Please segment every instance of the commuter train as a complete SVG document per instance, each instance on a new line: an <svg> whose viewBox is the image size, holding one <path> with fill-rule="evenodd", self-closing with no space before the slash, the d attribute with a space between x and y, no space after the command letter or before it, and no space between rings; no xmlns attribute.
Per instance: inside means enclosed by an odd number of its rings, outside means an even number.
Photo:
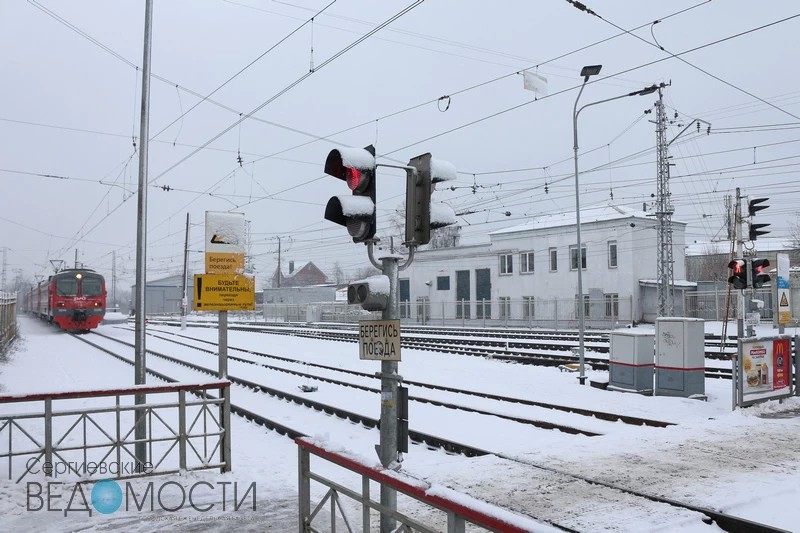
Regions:
<svg viewBox="0 0 800 533"><path fill-rule="evenodd" d="M106 303L106 290L104 277L89 268L59 270L47 280L40 283L23 296L23 310L50 322L54 322L62 329L69 331L88 331L98 326L105 315Z"/></svg>

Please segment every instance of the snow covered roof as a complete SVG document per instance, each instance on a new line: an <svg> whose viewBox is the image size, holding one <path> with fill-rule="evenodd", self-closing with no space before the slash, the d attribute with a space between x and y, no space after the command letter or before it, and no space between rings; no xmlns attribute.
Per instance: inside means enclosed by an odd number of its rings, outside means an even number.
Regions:
<svg viewBox="0 0 800 533"><path fill-rule="evenodd" d="M673 285L675 287L696 287L698 283L685 280L674 280ZM640 279L639 282L640 285L651 286L656 286L660 284L659 280L655 279Z"/></svg>
<svg viewBox="0 0 800 533"><path fill-rule="evenodd" d="M581 208L581 225L609 221L634 218L651 220L655 220L652 216L648 216L646 212L625 206L609 204L607 203ZM489 235L498 235L526 231L565 226L574 226L576 222L575 211L563 212L537 216L520 225L502 229L489 233ZM673 219L673 224L680 224L685 225L685 223Z"/></svg>
<svg viewBox="0 0 800 533"><path fill-rule="evenodd" d="M719 242L707 242L693 243L686 246L686 256L699 256L717 254L728 254L730 251L730 241L721 241ZM768 252L789 251L795 248L792 244L779 239L761 237L754 243L756 251L763 252Z"/></svg>

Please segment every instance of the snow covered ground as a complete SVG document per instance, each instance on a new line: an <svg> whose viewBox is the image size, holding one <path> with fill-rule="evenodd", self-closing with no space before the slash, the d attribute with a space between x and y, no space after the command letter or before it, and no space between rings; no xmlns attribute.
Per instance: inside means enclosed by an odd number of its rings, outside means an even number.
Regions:
<svg viewBox="0 0 800 533"><path fill-rule="evenodd" d="M430 452L413 445L402 466L405 473L523 513L542 516L582 531L719 531L685 514L665 523L626 508L623 497L602 507L588 505L591 487L578 484L564 491L541 466L714 509L792 531L800 521L800 417L800 399L766 403L744 410L731 411L731 381L706 379L707 402L682 398L648 397L579 386L574 375L549 368L507 364L480 358L404 349L399 372L408 379L673 422L674 426L659 428L577 421L575 415L480 401L481 408L495 412L571 425L581 424L591 431L602 427L603 436L589 437L524 427L510 431L493 416L467 416L412 401L410 407L410 425L413 429L446 436L494 451L497 455L473 458ZM233 416L233 472L225 475L210 471L170 477L185 485L206 482L200 500L215 507L204 513L187 507L174 512L159 510L149 513L121 509L111 514L47 511L47 506L64 509L69 492L37 511L28 510L25 481L47 482L40 473L19 484L7 479L0 461L2 530L27 531L205 531L238 529L244 531L295 531L297 522L297 447L290 439ZM0 395L132 385L133 367L101 354L39 322L20 317L20 341L5 361L0 361ZM234 356L236 346L366 372L378 371L378 363L358 360L356 344L230 331L228 340ZM374 444L378 443L378 432L283 406L286 402L271 401L266 416L283 416L287 423L377 466ZM379 398L366 392L314 382L319 388L312 398L378 418ZM225 495L226 511L222 510L222 494L207 487L222 482L257 485L256 511L246 506L232 513L232 494ZM301 378L229 363L229 373L296 392ZM173 354L182 351L176 345L148 337L147 348ZM133 333L112 324L101 326L98 331L133 342ZM197 328L182 333L215 342L217 330ZM242 387L232 389L232 402L257 402ZM351 482L334 468L312 461L313 468ZM166 507L178 507L177 496L165 490ZM413 389L410 393L440 398L448 394ZM215 369L214 357L198 358L194 361ZM317 487L311 498L316 502L324 493ZM196 373L177 378L198 382ZM144 490L147 481L133 481L133 486ZM3 412L21 410L0 405ZM720 325L706 324L709 333Z"/></svg>

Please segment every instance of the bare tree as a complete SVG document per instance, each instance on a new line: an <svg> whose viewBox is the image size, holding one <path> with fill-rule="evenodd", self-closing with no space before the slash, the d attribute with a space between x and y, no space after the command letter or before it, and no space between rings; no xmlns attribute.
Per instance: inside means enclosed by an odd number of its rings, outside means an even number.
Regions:
<svg viewBox="0 0 800 533"><path fill-rule="evenodd" d="M435 229L431 231L431 239L428 246L431 249L450 248L457 247L460 237L460 233L461 227L456 225Z"/></svg>
<svg viewBox="0 0 800 533"><path fill-rule="evenodd" d="M790 225L789 232L789 243L791 247L790 255L792 262L796 263L800 261L800 220Z"/></svg>
<svg viewBox="0 0 800 533"><path fill-rule="evenodd" d="M335 262L333 268L332 276L336 285L342 285L345 281L345 275L343 271L339 262Z"/></svg>
<svg viewBox="0 0 800 533"><path fill-rule="evenodd" d="M457 247L460 239L460 226L448 226L443 228L432 229L427 249L436 249ZM401 236L399 242L395 242L395 249L405 252L408 250L401 244L405 234L405 203L400 203L390 217L390 222L391 234L395 236Z"/></svg>
<svg viewBox="0 0 800 533"><path fill-rule="evenodd" d="M381 271L377 269L372 265L368 265L360 268L355 271L354 276L347 281L352 281L364 279L373 276L381 274Z"/></svg>

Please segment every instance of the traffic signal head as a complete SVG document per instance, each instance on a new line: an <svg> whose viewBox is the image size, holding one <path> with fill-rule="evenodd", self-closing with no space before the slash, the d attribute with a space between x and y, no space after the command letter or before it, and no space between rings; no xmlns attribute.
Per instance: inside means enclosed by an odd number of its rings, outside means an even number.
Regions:
<svg viewBox="0 0 800 533"><path fill-rule="evenodd" d="M769 198L760 198L756 199L748 201L748 215L751 216L755 215L755 213L761 210L767 209L770 206L766 205L758 205L769 200Z"/></svg>
<svg viewBox="0 0 800 533"><path fill-rule="evenodd" d="M770 206L766 205L759 205L769 200L769 198L759 198L748 201L748 214L751 218L759 211L766 209ZM759 235L763 235L771 232L762 230L771 224L754 224L751 219L749 226L749 241L755 241Z"/></svg>
<svg viewBox="0 0 800 533"><path fill-rule="evenodd" d="M343 195L331 197L326 206L324 218L338 224L346 227L354 242L363 242L373 238L376 231L376 217L375 148L371 145L363 149L346 148L334 149L328 154L324 169L326 173L346 182L352 192L351 196Z"/></svg>
<svg viewBox="0 0 800 533"><path fill-rule="evenodd" d="M771 225L767 223L761 224L756 224L750 221L749 228L749 241L755 241L759 235L763 235L771 232L770 231L766 231L762 229Z"/></svg>
<svg viewBox="0 0 800 533"><path fill-rule="evenodd" d="M384 275L376 275L349 284L347 295L349 304L360 304L363 309L370 311L386 310L389 300L390 284L388 276Z"/></svg>
<svg viewBox="0 0 800 533"><path fill-rule="evenodd" d="M444 181L456 179L456 170L452 164L443 160L432 158L430 152L411 159L408 165L416 170L407 170L406 211L406 231L404 245L423 245L430 242L430 230L440 228L456 223L455 214L451 207L443 203L431 201L431 197L437 183Z"/></svg>
<svg viewBox="0 0 800 533"><path fill-rule="evenodd" d="M760 288L772 278L765 272L765 269L770 266L770 262L766 259L752 259L752 284L753 288Z"/></svg>
<svg viewBox="0 0 800 533"><path fill-rule="evenodd" d="M728 278L728 282L732 284L737 289L743 289L747 288L747 274L746 261L742 259L736 259L729 262L728 268L732 270L732 275Z"/></svg>

